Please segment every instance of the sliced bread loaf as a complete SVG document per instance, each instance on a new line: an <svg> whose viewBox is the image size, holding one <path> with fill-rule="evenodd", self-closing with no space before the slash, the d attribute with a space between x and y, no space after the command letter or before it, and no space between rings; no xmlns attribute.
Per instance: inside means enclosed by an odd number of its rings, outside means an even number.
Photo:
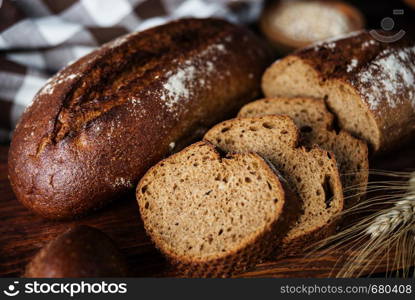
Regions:
<svg viewBox="0 0 415 300"><path fill-rule="evenodd" d="M369 165L367 144L363 141L353 137L348 133L342 130L337 133L334 129L333 123L334 117L328 110L323 99L305 98L269 98L256 101L245 105L240 111L238 117L248 117L268 115L286 115L292 118L301 132L302 144L310 147L316 144L325 150L332 151L335 155L341 174L341 178L345 194L345 207L347 208L358 202L360 198L364 195L367 186Z"/></svg>
<svg viewBox="0 0 415 300"><path fill-rule="evenodd" d="M263 75L262 84L263 91L266 97L303 97L326 98L330 109L337 115L339 126L343 129L369 142L375 152L380 152L390 150L402 144L403 140L412 136L415 132L415 42L405 38L390 43L381 41L373 37L373 32L361 31L337 40L331 40L303 49L275 62Z"/></svg>
<svg viewBox="0 0 415 300"><path fill-rule="evenodd" d="M290 186L301 198L303 211L295 225L284 238L278 252L280 256L297 254L303 252L305 246L311 242L323 238L335 228L334 216L343 209L343 196L341 183L334 156L329 152L315 147L308 149L299 146L299 131L290 117L269 115L268 116L245 118L237 118L220 123L206 133L205 139L227 152L254 152L268 159L282 174Z"/></svg>
<svg viewBox="0 0 415 300"><path fill-rule="evenodd" d="M283 187L284 183L271 167L258 155L253 153L233 154L223 157L209 142L198 142L162 161L150 169L140 181L136 192L141 214L146 230L156 245L185 277L224 277L244 270L254 265L270 254L277 243L286 233L299 214L300 206L299 201Z"/></svg>

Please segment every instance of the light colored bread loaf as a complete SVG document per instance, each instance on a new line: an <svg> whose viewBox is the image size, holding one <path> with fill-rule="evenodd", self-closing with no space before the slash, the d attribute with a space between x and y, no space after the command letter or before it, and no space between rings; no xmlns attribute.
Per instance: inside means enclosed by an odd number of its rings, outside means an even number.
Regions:
<svg viewBox="0 0 415 300"><path fill-rule="evenodd" d="M373 150L380 152L389 150L400 145L415 132L415 45L413 41L402 39L393 43L378 42L370 33L362 31L337 40L330 40L298 51L274 63L264 74L262 84L265 97L305 97L326 98L331 111L335 113L338 119L338 125L352 134L369 142Z"/></svg>
<svg viewBox="0 0 415 300"><path fill-rule="evenodd" d="M309 149L299 146L299 134L296 126L292 119L286 116L277 116L271 115L267 116L246 118L238 118L220 123L207 132L204 138L226 152L255 152L268 159L282 174L287 180L290 186L301 198L303 211L298 221L283 240L278 251L278 255L295 255L303 252L305 247L312 242L327 236L334 228L334 216L343 209L343 193L335 158L333 154L318 148Z"/></svg>
<svg viewBox="0 0 415 300"><path fill-rule="evenodd" d="M364 196L366 190L368 179L368 171L369 167L367 146L365 142L352 136L343 130L336 132L333 126L333 116L327 109L326 105L322 99L304 98L269 98L252 102L244 106L240 111L238 117L248 117L268 115L286 115L292 118L301 132L301 143L309 147L315 145L319 145L323 150L333 151L341 173L341 178L345 194L345 207L347 208L358 202L360 198Z"/></svg>
<svg viewBox="0 0 415 300"><path fill-rule="evenodd" d="M286 233L299 213L300 203L287 189L283 181L267 163L258 155L253 153L233 154L223 157L209 142L198 142L162 161L150 169L141 180L136 191L141 214L147 232L158 247L185 277L222 277L231 275L251 267L269 255L278 242Z"/></svg>

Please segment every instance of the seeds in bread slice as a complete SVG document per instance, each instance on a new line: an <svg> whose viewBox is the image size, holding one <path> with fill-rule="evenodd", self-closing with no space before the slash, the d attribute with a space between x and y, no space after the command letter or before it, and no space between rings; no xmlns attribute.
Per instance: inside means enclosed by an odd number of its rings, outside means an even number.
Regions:
<svg viewBox="0 0 415 300"><path fill-rule="evenodd" d="M299 201L283 187L284 183L269 165L258 155L253 153L233 154L222 157L212 144L205 142L198 142L160 162L149 170L141 180L137 188L136 194L145 228L156 245L176 267L178 271L187 277L225 277L242 271L254 265L270 254L277 243L285 234L298 216L300 207Z"/></svg>
<svg viewBox="0 0 415 300"><path fill-rule="evenodd" d="M362 140L355 138L345 131L341 130L337 133L334 129L334 116L328 110L323 99L305 98L268 98L252 102L242 107L238 115L240 117L248 117L268 115L286 115L292 118L301 132L301 143L309 147L315 144L319 145L323 149L333 152L338 163L345 195L345 207L348 208L359 201L364 194L367 188L369 164L368 159L368 151L367 144Z"/></svg>
<svg viewBox="0 0 415 300"><path fill-rule="evenodd" d="M343 210L343 197L342 188L336 162L332 153L316 147L309 149L299 146L299 132L293 120L287 116L278 116L271 115L262 117L238 118L220 123L207 132L204 138L226 152L254 152L270 160L273 165L280 171L294 192L298 193L302 201L302 213L295 225L284 238L278 252L278 256L299 254L304 251L304 247L311 242L327 236L335 227L334 216Z"/></svg>

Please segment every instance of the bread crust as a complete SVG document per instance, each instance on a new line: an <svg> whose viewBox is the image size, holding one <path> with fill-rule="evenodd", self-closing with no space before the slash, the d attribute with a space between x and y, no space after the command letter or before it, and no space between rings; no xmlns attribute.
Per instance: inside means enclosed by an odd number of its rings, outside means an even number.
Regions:
<svg viewBox="0 0 415 300"><path fill-rule="evenodd" d="M60 278L99 277L124 277L129 275L129 273L126 260L114 243L106 234L95 228L83 225L78 225L61 234L41 249L27 266L24 277L29 278L37 278L41 277L50 278Z"/></svg>
<svg viewBox="0 0 415 300"><path fill-rule="evenodd" d="M259 162L265 169L269 171L270 175L279 186L285 202L277 220L271 224L262 232L254 238L241 245L229 253L213 257L209 257L199 260L183 256L179 256L171 251L168 247L164 247L163 241L159 240L156 235L149 234L155 245L167 258L176 274L183 277L196 277L200 278L209 277L228 277L244 271L252 267L266 258L272 253L286 233L298 218L301 204L299 199L289 188L282 176L269 165L269 163L264 160ZM221 156L216 147L207 141L200 141L173 155L174 156L181 155L185 156L186 151L192 147L197 147L207 145L215 152L219 159ZM140 201L139 192L143 185L147 184L143 178L136 188L141 215L145 215L144 206ZM149 173L167 160L171 159L171 157L161 161L156 165L149 169ZM228 154L228 159L242 154ZM152 231L148 229L148 224L144 221L144 225L148 233Z"/></svg>
<svg viewBox="0 0 415 300"><path fill-rule="evenodd" d="M336 229L339 223L340 219L338 218L333 218L331 222L321 227L314 230L306 235L301 236L293 239L288 243L281 243L280 247L275 250L271 258L275 260L280 258L293 256L304 255L308 254L309 250L312 249L315 244L332 235L336 233Z"/></svg>
<svg viewBox="0 0 415 300"><path fill-rule="evenodd" d="M177 145L188 143L187 139L196 132L208 127L222 119L259 94L260 78L270 59L268 49L251 33L244 29L217 19L184 19L120 38L87 55L54 76L36 96L32 105L25 112L16 128L9 152L9 177L16 196L24 205L42 216L53 219L73 218L98 208L130 191L147 169L166 155Z"/></svg>
<svg viewBox="0 0 415 300"><path fill-rule="evenodd" d="M328 97L327 103L339 119L340 126L356 135L339 109L333 106L333 95L328 94L327 86L341 86L359 100L361 107L362 115L366 114L374 125L375 136L369 140L374 151L378 153L389 151L415 134L415 84L407 84L415 79L415 42L405 37L393 43L378 42L368 31L359 31L337 40L330 40L302 49L283 59L289 66L295 59L299 59L314 71L320 86L320 92L312 95L303 94L295 96L306 96L322 98ZM272 85L272 66L265 73L263 79L263 88L267 96L285 96L267 94L267 85ZM397 70L390 70L397 67Z"/></svg>

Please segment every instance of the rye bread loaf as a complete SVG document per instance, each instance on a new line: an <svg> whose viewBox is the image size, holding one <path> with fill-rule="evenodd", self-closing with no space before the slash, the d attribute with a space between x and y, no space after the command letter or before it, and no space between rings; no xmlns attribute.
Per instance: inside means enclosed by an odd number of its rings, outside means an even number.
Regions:
<svg viewBox="0 0 415 300"><path fill-rule="evenodd" d="M211 19L183 19L138 33L127 35L116 40L87 55L58 73L37 94L32 105L23 115L14 133L9 156L9 173L11 183L17 197L24 205L45 217L56 219L78 216L98 207L132 189L147 169L175 148L187 143L190 137L224 118L260 93L260 78L269 61L267 48L249 31L221 20Z"/></svg>
<svg viewBox="0 0 415 300"><path fill-rule="evenodd" d="M101 231L95 228L83 225L78 225L61 234L41 249L33 258L26 268L24 277L31 278L59 278L104 277L124 277L129 275L127 264L125 259L111 238Z"/></svg>
<svg viewBox="0 0 415 300"><path fill-rule="evenodd" d="M302 201L302 212L297 222L284 238L277 252L277 256L295 255L303 252L310 243L325 237L335 229L336 215L343 210L343 193L335 158L332 153L316 147L309 149L299 146L299 132L293 120L286 116L269 115L260 117L238 118L222 122L207 132L204 138L226 152L254 152L269 160L288 182L291 189L299 195Z"/></svg>
<svg viewBox="0 0 415 300"><path fill-rule="evenodd" d="M238 115L240 117L248 117L268 115L286 115L292 118L301 132L301 144L311 147L316 144L323 149L333 152L339 167L345 196L345 208L348 208L359 201L364 195L366 190L369 172L368 151L366 143L359 139L353 137L348 133L342 130L336 132L333 126L334 117L327 109L325 103L322 99L306 98L269 98L252 102L242 107Z"/></svg>
<svg viewBox="0 0 415 300"><path fill-rule="evenodd" d="M143 222L147 232L157 246L167 257L182 275L189 277L225 277L242 271L254 265L270 254L279 241L285 234L299 213L300 203L287 189L283 179L258 155L253 153L231 154L223 156L209 142L198 142L160 162L149 170L140 181L136 193Z"/></svg>
<svg viewBox="0 0 415 300"><path fill-rule="evenodd" d="M305 97L326 98L328 106L336 114L339 126L353 134L369 142L375 152L384 152L402 144L404 140L412 136L415 130L415 43L409 39L403 38L396 42L386 43L376 40L369 32L361 31L337 40L329 40L298 51L274 63L264 74L262 84L263 90L266 97Z"/></svg>

